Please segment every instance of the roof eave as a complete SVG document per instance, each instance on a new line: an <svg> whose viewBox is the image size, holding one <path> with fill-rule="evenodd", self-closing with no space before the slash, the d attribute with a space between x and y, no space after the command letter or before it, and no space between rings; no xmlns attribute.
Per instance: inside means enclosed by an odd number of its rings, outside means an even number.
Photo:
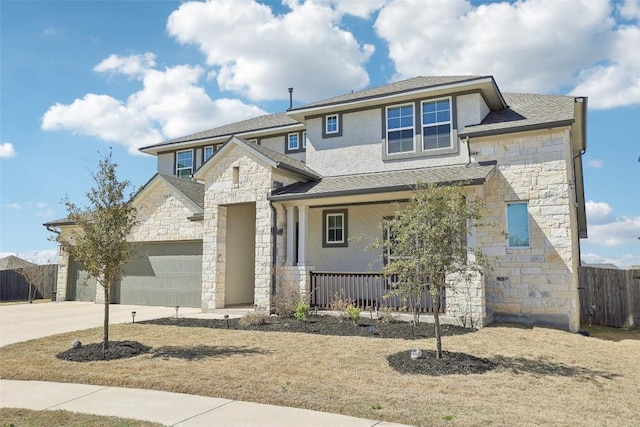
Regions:
<svg viewBox="0 0 640 427"><path fill-rule="evenodd" d="M485 76L456 82L404 90L386 94L366 96L362 98L350 100L334 102L328 102L325 104L315 105L311 107L298 107L287 111L288 115L302 123L305 123L305 118L312 115L322 114L324 112L350 109L375 105L385 101L392 102L394 98L411 97L424 93L432 92L443 95L454 89L477 85L485 92L488 90L494 94L485 94L492 110L498 110L508 107L504 99L492 76ZM483 85L490 85L487 87L482 88Z"/></svg>
<svg viewBox="0 0 640 427"><path fill-rule="evenodd" d="M410 191L416 189L416 184L404 184L394 186L347 190L330 192L306 194L307 193L295 194L271 195L267 199L276 202L281 202L308 199L315 199L350 196L374 194L392 193L402 191ZM449 185L464 182L465 186L480 185L486 183L486 177L484 178L479 178L463 180L454 180L438 182L437 184L444 185Z"/></svg>
<svg viewBox="0 0 640 427"><path fill-rule="evenodd" d="M463 130L457 134L461 137L481 137L499 135L511 133L522 132L546 129L567 126L574 124L574 119L568 119L566 120L561 120L557 121L526 125L502 128L481 130L479 131L467 130Z"/></svg>

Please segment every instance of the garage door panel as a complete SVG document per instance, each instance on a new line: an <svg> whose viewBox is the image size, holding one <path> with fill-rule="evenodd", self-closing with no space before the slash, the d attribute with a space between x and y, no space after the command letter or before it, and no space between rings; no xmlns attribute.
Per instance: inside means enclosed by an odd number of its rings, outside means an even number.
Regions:
<svg viewBox="0 0 640 427"><path fill-rule="evenodd" d="M194 242L182 243L174 242L158 244L141 244L138 248L138 256L123 269L124 275L120 284L120 302L124 304L132 304L201 307L202 263L202 242Z"/></svg>

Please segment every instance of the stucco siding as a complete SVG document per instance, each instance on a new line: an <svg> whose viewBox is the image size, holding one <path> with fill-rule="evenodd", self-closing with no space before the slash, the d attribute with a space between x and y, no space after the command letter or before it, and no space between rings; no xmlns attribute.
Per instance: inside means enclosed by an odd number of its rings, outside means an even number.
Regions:
<svg viewBox="0 0 640 427"><path fill-rule="evenodd" d="M348 175L353 174L440 166L466 163L468 159L466 147L460 146L457 153L445 155L420 157L411 157L383 160L384 139L383 132L383 110L379 108L342 114L342 136L327 138L322 138L322 118L316 118L308 120L307 129L309 140L307 147L306 162L309 167L324 176ZM415 144L421 144L420 134L415 136ZM454 141L458 138L454 130Z"/></svg>
<svg viewBox="0 0 640 427"><path fill-rule="evenodd" d="M168 153L162 153L157 156L158 168L158 173L168 175L175 175L174 156L174 152Z"/></svg>
<svg viewBox="0 0 640 427"><path fill-rule="evenodd" d="M476 93L473 94L463 95L456 97L457 125L457 129L464 129L465 126L475 125L480 124L489 112L489 109L480 94Z"/></svg>

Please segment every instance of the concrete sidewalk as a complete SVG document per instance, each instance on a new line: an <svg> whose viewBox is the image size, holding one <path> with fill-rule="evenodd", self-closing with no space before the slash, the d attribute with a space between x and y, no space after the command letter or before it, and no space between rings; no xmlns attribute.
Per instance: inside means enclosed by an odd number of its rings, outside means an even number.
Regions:
<svg viewBox="0 0 640 427"><path fill-rule="evenodd" d="M51 382L0 380L0 407L40 410L61 410L150 421L170 426L194 427L198 426L235 427L243 426L278 427L297 427L301 426L316 427L401 427L403 425L296 408L285 407L184 394L149 390Z"/></svg>

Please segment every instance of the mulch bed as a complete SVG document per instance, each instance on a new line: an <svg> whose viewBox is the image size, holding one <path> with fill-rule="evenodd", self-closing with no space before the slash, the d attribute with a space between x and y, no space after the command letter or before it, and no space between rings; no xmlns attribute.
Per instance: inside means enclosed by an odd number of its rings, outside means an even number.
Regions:
<svg viewBox="0 0 640 427"><path fill-rule="evenodd" d="M195 327L272 332L289 332L308 333L322 335L349 336L356 336L398 339L412 339L433 338L435 334L435 328L433 324L425 323L420 323L414 328L411 323L400 321L383 322L363 316L355 325L351 320L340 317L324 315L311 315L306 322L299 321L293 318L285 318L274 316L266 318L266 324L244 326L240 323L240 319L210 319L178 318L172 317L146 321L140 323L172 326ZM475 329L464 328L450 325L441 325L441 336L452 336L475 332Z"/></svg>
<svg viewBox="0 0 640 427"><path fill-rule="evenodd" d="M422 350L422 357L415 359L411 359L411 351L398 352L387 357L390 366L395 370L403 374L419 374L431 376L482 374L496 368L497 364L489 360L462 353L442 351L442 359L437 359L435 350Z"/></svg>
<svg viewBox="0 0 640 427"><path fill-rule="evenodd" d="M105 353L103 347L102 343L94 343L67 350L56 355L57 358L69 361L80 362L85 362L120 359L133 357L150 352L152 348L135 341L109 341L109 345Z"/></svg>
<svg viewBox="0 0 640 427"><path fill-rule="evenodd" d="M385 322L363 317L355 324L350 320L343 317L320 315L312 315L304 322L294 319L274 316L262 318L262 324L245 325L238 319L203 319L171 317L146 321L139 323L168 326L193 327L270 332L291 332L323 335L350 336L413 340L435 337L435 326L429 323L421 323L414 327L410 322L395 321ZM418 374L432 376L459 374L482 374L498 366L491 361L462 353L444 352L442 359L436 359L435 351L422 349L422 356L416 360L411 359L411 351L404 351L387 356L390 367L403 374ZM57 357L68 361L81 362L112 360L133 357L155 350L136 341L111 341L105 354L102 349L102 343L93 343L59 353ZM441 325L441 333L443 337L472 333L476 330L450 325Z"/></svg>

